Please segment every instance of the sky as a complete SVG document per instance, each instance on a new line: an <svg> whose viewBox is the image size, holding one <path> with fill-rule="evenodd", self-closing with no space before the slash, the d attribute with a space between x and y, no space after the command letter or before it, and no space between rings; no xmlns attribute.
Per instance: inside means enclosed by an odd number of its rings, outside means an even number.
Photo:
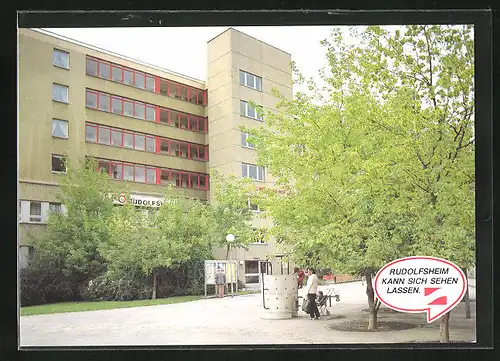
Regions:
<svg viewBox="0 0 500 361"><path fill-rule="evenodd" d="M43 29L45 30L129 57L204 81L206 80L207 64L206 65L207 42L229 27L174 27L136 28L93 28ZM241 27L235 26L234 28L291 54L292 58L304 76L317 78L318 70L326 65L326 49L320 44L321 40L328 38L333 26L268 26Z"/></svg>

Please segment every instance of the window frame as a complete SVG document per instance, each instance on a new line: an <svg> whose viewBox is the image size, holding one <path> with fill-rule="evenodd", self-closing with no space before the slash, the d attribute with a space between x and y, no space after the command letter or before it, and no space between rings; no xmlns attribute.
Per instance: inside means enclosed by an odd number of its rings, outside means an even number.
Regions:
<svg viewBox="0 0 500 361"><path fill-rule="evenodd" d="M36 223L43 223L42 220L42 203L44 202L38 201L29 201L29 222ZM32 205L34 204L38 204L40 208L40 214L33 214L32 211Z"/></svg>
<svg viewBox="0 0 500 361"><path fill-rule="evenodd" d="M146 90L151 92L155 92L156 76L139 70L134 69L115 63L87 55L86 58L86 75L108 80L125 85L131 86L139 89ZM108 77L101 76L100 71L101 64L109 65L110 69L110 76ZM92 74L87 71L88 69L87 63L92 62L97 64L96 74ZM125 82L125 71L132 73L131 83ZM113 70L117 70L121 73L120 80L113 76ZM136 75L140 75L144 78L142 82L138 83L136 81ZM148 78L149 80L149 85L153 85L148 88Z"/></svg>
<svg viewBox="0 0 500 361"><path fill-rule="evenodd" d="M255 181L264 182L265 182L265 167L260 166L253 164L247 163L243 163L242 161L242 177L247 177ZM256 167L257 179L255 178L250 177L250 167ZM259 174L261 174L263 179L259 179ZM244 172L243 169L245 166L246 170ZM243 174L246 173L246 175Z"/></svg>
<svg viewBox="0 0 500 361"><path fill-rule="evenodd" d="M245 148L251 149L255 149L255 145L253 145L247 142L247 140L250 135L251 134L241 131L241 146Z"/></svg>
<svg viewBox="0 0 500 361"><path fill-rule="evenodd" d="M64 139L69 139L69 122L66 120L56 118L52 118L52 136L53 138ZM54 134L54 122L62 122L66 123L66 135L63 137L55 135Z"/></svg>
<svg viewBox="0 0 500 361"><path fill-rule="evenodd" d="M52 57L52 64L53 66L61 69L68 70L70 69L70 55L69 51L67 51L57 48L53 48ZM66 55L67 59L67 67L59 65L54 62L54 54L57 52Z"/></svg>
<svg viewBox="0 0 500 361"><path fill-rule="evenodd" d="M172 180L172 174L174 173L178 174L174 187L182 188L209 191L209 175L204 173L191 172L175 169L159 167L149 165L97 158L97 162L107 162L109 165L109 176L111 180L126 181L144 184L152 184L161 185L170 184ZM136 167L144 168L144 181L136 181ZM133 176L131 180L125 180L124 173L126 165L127 166L131 167ZM117 172L122 176L119 178L114 178L113 173L113 166L115 166L121 171ZM154 174L152 182L149 180L148 171ZM183 179L185 180L187 175L187 180L186 187L183 186ZM165 178L162 178L162 174L167 173L167 179L165 183ZM99 166L96 170L99 171Z"/></svg>
<svg viewBox="0 0 500 361"><path fill-rule="evenodd" d="M69 86L59 83L53 82L52 85L52 101L59 103L65 104L69 104ZM66 101L54 99L54 87L57 86L65 88L67 90L66 93Z"/></svg>
<svg viewBox="0 0 500 361"><path fill-rule="evenodd" d="M240 85L253 89L260 92L263 92L262 88L263 84L263 80L262 77L256 75L240 69ZM253 77L255 86L252 86L248 85L248 78L249 76ZM258 87L257 86L257 78L260 79L260 88ZM243 75L244 82L242 84L241 81L241 76Z"/></svg>
<svg viewBox="0 0 500 361"><path fill-rule="evenodd" d="M67 163L67 157L63 155L57 154L51 154L51 172L57 174L66 174L67 172L67 166L66 161ZM54 170L53 167L53 162L54 158L63 159L64 161L62 162L64 170L60 171Z"/></svg>
<svg viewBox="0 0 500 361"><path fill-rule="evenodd" d="M248 101L240 100L240 115L246 117L259 121L263 122L263 118L261 114L260 116L259 113L257 109L252 106L251 105ZM252 107L255 112L255 117L252 117L252 116L248 114L248 111L249 107ZM245 114L241 114L241 105L244 104L245 108Z"/></svg>

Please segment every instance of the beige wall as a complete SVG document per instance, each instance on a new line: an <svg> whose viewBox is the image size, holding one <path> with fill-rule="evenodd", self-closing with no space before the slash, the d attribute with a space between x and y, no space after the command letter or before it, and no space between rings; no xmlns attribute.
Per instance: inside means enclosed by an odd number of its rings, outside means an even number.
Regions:
<svg viewBox="0 0 500 361"><path fill-rule="evenodd" d="M258 127L265 125L265 123L240 115L240 100L253 101L268 109L275 109L278 99L272 95L272 88L277 87L287 98L292 96L291 82L290 55L247 35L233 29L229 29L208 43L207 66L207 89L209 89L209 101L207 109L207 113L209 120L210 167L226 174L232 173L241 176L241 162L255 164L257 156L256 151L241 146L241 137L239 126ZM248 251L240 249L231 256L241 261L248 260L264 260L279 251L273 243L267 244L251 244ZM262 77L262 92L240 85L239 69ZM252 223L257 228L270 226L269 220L255 217ZM256 185L273 185L273 178L266 169L266 182L255 181ZM219 249L214 252L217 257L226 258L226 249ZM240 277L244 276L244 265L240 270Z"/></svg>
<svg viewBox="0 0 500 361"><path fill-rule="evenodd" d="M79 163L86 155L201 173L208 173L208 162L182 159L175 157L89 143L85 143L85 121L168 138L176 139L199 144L207 144L207 135L188 131L164 125L86 108L86 88L92 89L201 116L206 116L205 107L118 83L86 75L86 55L90 55L154 75L180 82L187 85L205 89L205 83L162 71L126 60L28 29L19 29L19 123L19 195L22 200L49 202L57 202L58 183L63 175L51 172L51 154L68 155L71 166ZM164 192L165 187L157 185L134 183L127 184L129 191L143 194L160 195ZM68 139L52 138L52 118L66 120L69 124ZM69 104L54 102L52 98L52 83L58 83L69 87ZM69 70L59 68L52 65L52 53L54 48L69 52ZM21 245L28 242L26 235L34 230L38 233L44 229L44 225L21 224L19 229ZM202 190L178 189L185 197L207 198L207 192ZM124 182L112 181L113 185L119 187L127 186Z"/></svg>
<svg viewBox="0 0 500 361"><path fill-rule="evenodd" d="M241 147L239 125L258 127L266 124L240 115L240 100L254 101L271 110L276 106L277 99L270 92L275 86L289 98L292 93L291 86L290 55L233 29L229 29L208 43L207 56L207 79L205 83L141 64L30 30L21 28L19 35L19 158L20 199L50 202L57 201L58 183L62 176L51 172L51 154L65 154L75 163L86 155L208 174L210 167L228 174L241 175L241 162L256 163L256 151ZM94 144L85 142L85 121L200 144L209 144L209 163ZM85 105L85 91L88 88L201 116L208 116L209 134L205 135L158 124L89 109ZM148 73L202 89L208 89L208 107L204 107L139 89L86 75L86 54ZM263 260L277 252L276 246L272 242L268 244L251 244L248 251L240 249L231 256L241 260ZM239 69L262 77L262 92L239 85ZM52 138L51 131L53 117L69 121L69 139ZM70 52L70 71L52 66L52 52L54 48ZM161 196L165 187L148 184L129 183L128 188L131 192ZM69 86L69 104L52 102L52 86L54 82ZM20 239L23 243L27 233L35 233L43 231L42 225L20 224ZM206 198L211 196L209 191L179 189L187 197ZM255 227L267 227L270 221L256 217L252 222ZM255 182L261 184L273 185L273 178L266 171L266 182ZM214 254L219 258L225 258L225 249L216 249ZM113 181L112 185L118 187L126 186L123 182ZM240 267L240 274L244 271L244 267Z"/></svg>

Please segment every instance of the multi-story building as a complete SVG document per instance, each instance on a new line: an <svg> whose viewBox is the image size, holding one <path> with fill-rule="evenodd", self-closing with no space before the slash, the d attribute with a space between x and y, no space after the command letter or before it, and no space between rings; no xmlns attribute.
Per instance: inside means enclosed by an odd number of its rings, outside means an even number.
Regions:
<svg viewBox="0 0 500 361"><path fill-rule="evenodd" d="M19 230L20 264L24 267L32 247L30 234L43 233L49 209L64 211L64 205L57 203L58 184L67 167L87 156L93 156L114 182L128 182L131 200L139 207L155 207L161 202L164 186L171 184L186 196L212 201L209 173L213 169L254 179L257 186L268 186L274 182L267 169L256 166L256 152L246 141L246 135L239 130L239 125L260 126L263 121L249 102L253 101L267 109L274 109L278 100L270 92L275 87L287 96L292 96L291 85L290 54L273 47L231 28L208 42L206 82L134 60L41 30L21 29L19 35ZM248 284L259 282L260 261L279 251L273 243L254 243L247 250L235 248L230 255L240 263L239 279ZM268 222L256 216L254 223L255 228L265 227ZM218 260L226 257L225 250L213 251Z"/></svg>

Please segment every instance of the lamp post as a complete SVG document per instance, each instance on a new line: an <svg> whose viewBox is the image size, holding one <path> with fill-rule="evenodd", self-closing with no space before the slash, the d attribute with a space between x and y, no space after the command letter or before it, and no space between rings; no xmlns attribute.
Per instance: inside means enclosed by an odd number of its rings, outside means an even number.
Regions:
<svg viewBox="0 0 500 361"><path fill-rule="evenodd" d="M231 288L231 296L232 298L234 294L233 289L233 274L231 264L231 257L230 255L231 245L235 240L235 235L234 235L230 233L226 235L226 241L228 242L229 258L229 267Z"/></svg>

